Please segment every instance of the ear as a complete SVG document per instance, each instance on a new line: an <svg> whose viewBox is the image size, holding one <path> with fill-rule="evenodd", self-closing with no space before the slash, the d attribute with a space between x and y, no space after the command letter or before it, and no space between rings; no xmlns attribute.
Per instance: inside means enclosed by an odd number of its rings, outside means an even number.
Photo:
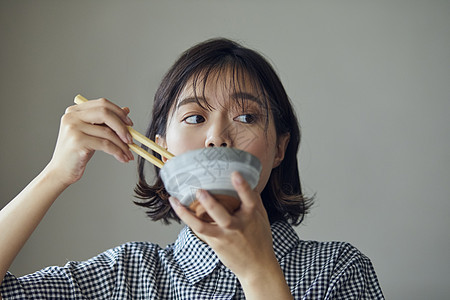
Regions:
<svg viewBox="0 0 450 300"><path fill-rule="evenodd" d="M156 134L155 138L155 142L160 146L166 149L167 151L167 146L165 138L162 137L158 134ZM165 164L168 159L163 156L161 156L163 162L164 162Z"/></svg>
<svg viewBox="0 0 450 300"><path fill-rule="evenodd" d="M277 138L277 147L274 160L273 167L274 168L278 167L280 165L284 158L286 149L290 139L290 133L286 133L281 136Z"/></svg>

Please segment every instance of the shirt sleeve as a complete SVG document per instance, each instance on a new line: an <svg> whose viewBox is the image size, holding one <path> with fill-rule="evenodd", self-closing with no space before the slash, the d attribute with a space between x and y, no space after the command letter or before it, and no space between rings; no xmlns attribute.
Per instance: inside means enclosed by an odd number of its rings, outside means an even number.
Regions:
<svg viewBox="0 0 450 300"><path fill-rule="evenodd" d="M384 299L384 297L378 281L376 273L370 259L363 254L358 250L349 244L345 244L343 251L341 253L331 279L329 292L325 299Z"/></svg>
<svg viewBox="0 0 450 300"><path fill-rule="evenodd" d="M3 299L106 299L110 299L115 290L118 271L121 252L118 247L107 251L85 262L68 262L64 267L49 267L29 275L18 278L8 272L0 286L0 292Z"/></svg>

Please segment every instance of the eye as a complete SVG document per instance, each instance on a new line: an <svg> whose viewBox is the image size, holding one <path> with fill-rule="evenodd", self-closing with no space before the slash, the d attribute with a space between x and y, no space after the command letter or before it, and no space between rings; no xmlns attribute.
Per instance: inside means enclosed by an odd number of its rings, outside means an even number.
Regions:
<svg viewBox="0 0 450 300"><path fill-rule="evenodd" d="M188 124L197 124L201 123L205 121L205 118L203 116L199 115L192 115L187 117L184 120L182 120Z"/></svg>
<svg viewBox="0 0 450 300"><path fill-rule="evenodd" d="M239 122L244 123L251 124L256 122L257 120L257 116L253 114L243 114L234 118L234 120Z"/></svg>

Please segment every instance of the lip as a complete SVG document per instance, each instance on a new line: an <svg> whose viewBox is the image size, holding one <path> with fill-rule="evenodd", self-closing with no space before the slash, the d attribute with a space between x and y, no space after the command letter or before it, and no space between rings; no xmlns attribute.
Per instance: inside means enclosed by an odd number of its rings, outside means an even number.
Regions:
<svg viewBox="0 0 450 300"><path fill-rule="evenodd" d="M231 182L231 172L238 171L250 185L252 189L255 188L259 180L262 166L258 158L245 151L234 148L214 147L194 150L178 155L167 161L160 171L160 175L167 191L170 195L178 198L183 205L189 207L196 199L195 195L198 189L202 189L206 190L213 195L225 195L238 198L237 192L234 189Z"/></svg>

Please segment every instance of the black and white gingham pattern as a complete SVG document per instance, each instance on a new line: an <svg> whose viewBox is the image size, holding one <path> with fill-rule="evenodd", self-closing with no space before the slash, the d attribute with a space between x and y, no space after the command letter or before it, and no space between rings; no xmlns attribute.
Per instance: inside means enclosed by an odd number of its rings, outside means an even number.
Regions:
<svg viewBox="0 0 450 300"><path fill-rule="evenodd" d="M85 262L69 262L63 267L50 267L18 279L8 272L0 288L3 299L245 299L242 289L233 273L220 262L210 247L197 238L188 228L184 228L175 243L164 249L154 244L141 242L128 243L105 252ZM284 222L276 222L272 227L275 252L295 299L384 299L373 267L369 259L348 243L301 241L291 226Z"/></svg>

